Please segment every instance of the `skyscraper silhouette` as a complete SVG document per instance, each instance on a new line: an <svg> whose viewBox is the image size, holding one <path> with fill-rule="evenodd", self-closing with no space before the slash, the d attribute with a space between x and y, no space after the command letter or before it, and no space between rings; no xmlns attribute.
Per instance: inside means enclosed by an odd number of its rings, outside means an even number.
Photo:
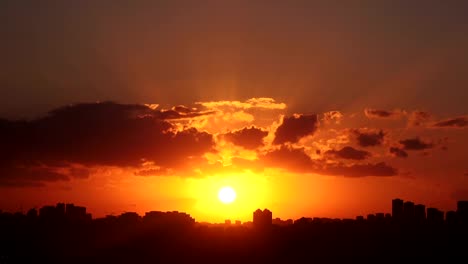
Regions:
<svg viewBox="0 0 468 264"><path fill-rule="evenodd" d="M254 227L259 228L263 228L268 227L272 225L272 212L267 209L265 209L262 211L261 209L257 209L253 214L253 223Z"/></svg>
<svg viewBox="0 0 468 264"><path fill-rule="evenodd" d="M403 205L403 217L405 222L412 222L414 218L414 212L415 208L414 203L410 201L405 201Z"/></svg>
<svg viewBox="0 0 468 264"><path fill-rule="evenodd" d="M425 205L421 204L418 204L414 206L414 218L417 223L423 223L426 219L426 209Z"/></svg>
<svg viewBox="0 0 468 264"><path fill-rule="evenodd" d="M468 201L458 201L457 204L457 215L461 223L464 224L468 225Z"/></svg>
<svg viewBox="0 0 468 264"><path fill-rule="evenodd" d="M403 217L403 200L398 198L392 200L392 218L396 221L401 221Z"/></svg>

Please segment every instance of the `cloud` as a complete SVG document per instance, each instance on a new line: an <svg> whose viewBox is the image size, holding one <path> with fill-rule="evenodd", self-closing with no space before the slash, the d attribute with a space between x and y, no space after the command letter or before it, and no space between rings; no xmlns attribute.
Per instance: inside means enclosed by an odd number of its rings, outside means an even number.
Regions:
<svg viewBox="0 0 468 264"><path fill-rule="evenodd" d="M339 111L331 111L323 113L323 119L322 119L324 123L331 123L333 122L337 124L341 123L341 122L343 118L343 114Z"/></svg>
<svg viewBox="0 0 468 264"><path fill-rule="evenodd" d="M169 171L167 169L159 167L155 168L153 168L137 170L138 171L134 172L134 175L139 176L145 176L143 177L150 176L154 176L167 175Z"/></svg>
<svg viewBox="0 0 468 264"><path fill-rule="evenodd" d="M353 132L355 136L359 146L364 147L382 145L383 142L385 137L385 134L383 130L375 131L367 131L363 129L355 129L357 130L353 130Z"/></svg>
<svg viewBox="0 0 468 264"><path fill-rule="evenodd" d="M109 102L70 105L53 110L47 116L29 121L16 121L0 120L0 144L2 151L0 157L3 174L12 176L14 172L18 181L23 180L44 182L59 180L66 180L68 175L74 173L71 169L67 175L51 171L43 175L47 170L39 166L35 166L33 172L31 164L41 164L48 168L61 163L66 163L78 164L86 167L101 166L138 167L145 161L151 161L157 166L165 168L180 167L188 158L201 155L214 150L214 141L211 134L190 128L179 131L170 123L166 121L167 117L163 112L144 105L120 104ZM87 177L86 172L75 169L74 174L82 177Z"/></svg>
<svg viewBox="0 0 468 264"><path fill-rule="evenodd" d="M415 127L424 126L431 118L431 114L427 112L423 111L414 111L410 113L408 117L408 125L411 126Z"/></svg>
<svg viewBox="0 0 468 264"><path fill-rule="evenodd" d="M84 179L89 178L92 172L90 169L86 168L80 168L72 167L68 167L68 173L71 177L75 178L79 178Z"/></svg>
<svg viewBox="0 0 468 264"><path fill-rule="evenodd" d="M46 167L42 167L38 164L17 165L12 163L8 164L2 162L0 169L0 186L7 187L25 187L44 186L43 182L69 181L70 176L64 173L58 172L56 170Z"/></svg>
<svg viewBox="0 0 468 264"><path fill-rule="evenodd" d="M433 147L433 145L432 143L428 143L423 141L419 138L409 138L411 139L400 140L399 143L404 146L403 147L404 150L422 150L429 149Z"/></svg>
<svg viewBox="0 0 468 264"><path fill-rule="evenodd" d="M282 144L287 142L292 143L296 143L302 138L309 135L313 135L317 131L318 125L318 116L314 114L310 115L305 115L295 114L290 117L284 117L282 122L280 126L276 130L274 139L273 144Z"/></svg>
<svg viewBox="0 0 468 264"><path fill-rule="evenodd" d="M244 129L234 131L224 134L224 138L229 141L236 145L243 147L247 149L255 149L263 145L263 138L267 136L268 132L256 127L252 126L249 128L242 128Z"/></svg>
<svg viewBox="0 0 468 264"><path fill-rule="evenodd" d="M338 165L334 165L329 167L324 170L325 173L332 175L336 175L348 177L357 177L376 176L385 177L390 176L394 176L398 175L398 170L393 167L388 165L384 161L379 163L373 164L369 163L365 164L355 164L347 166L342 164Z"/></svg>
<svg viewBox="0 0 468 264"><path fill-rule="evenodd" d="M397 157L404 158L408 157L408 156L407 152L397 147L390 147L389 152L393 155Z"/></svg>
<svg viewBox="0 0 468 264"><path fill-rule="evenodd" d="M271 127L272 123L279 119L284 109L286 109L286 104L278 102L271 98L252 98L244 101L220 101L198 102L194 104L199 106L203 113L211 113L188 120L188 126L195 127L209 132L213 134L226 133L233 130L239 130L252 125L265 129Z"/></svg>
<svg viewBox="0 0 468 264"><path fill-rule="evenodd" d="M388 119L393 119L400 118L405 113L399 110L391 110L393 111L374 109L370 108L366 108L365 110L364 108L364 113L366 116L367 117L373 119L373 118Z"/></svg>
<svg viewBox="0 0 468 264"><path fill-rule="evenodd" d="M260 163L267 167L279 168L283 168L293 172L304 173L317 171L318 169L313 161L310 156L305 153L303 148L295 148L283 146L280 149L274 150L263 155L259 157Z"/></svg>
<svg viewBox="0 0 468 264"><path fill-rule="evenodd" d="M433 123L433 127L440 128L462 128L468 126L468 116L460 116L462 117L457 117L444 120L437 122L434 125Z"/></svg>
<svg viewBox="0 0 468 264"><path fill-rule="evenodd" d="M334 163L330 164L323 160L319 159L315 160L305 153L304 148L295 148L283 146L279 149L277 149L259 156L259 160L251 163L256 164L260 164L265 167L280 168L286 169L293 172L300 173L314 173L324 175L353 177L382 176L394 176L398 175L398 170L383 162L377 163L354 164Z"/></svg>
<svg viewBox="0 0 468 264"><path fill-rule="evenodd" d="M212 109L228 107L233 107L241 109L250 109L254 108L265 109L276 109L281 110L286 108L286 104L282 103L276 103L273 98L251 98L244 102L238 101L219 101L199 102L195 104L199 104L207 108Z"/></svg>
<svg viewBox="0 0 468 264"><path fill-rule="evenodd" d="M162 110L158 112L153 113L153 116L156 116L160 119L180 119L197 117L201 116L210 115L215 113L215 111L199 111L193 108L187 108L183 106L178 106L168 110Z"/></svg>
<svg viewBox="0 0 468 264"><path fill-rule="evenodd" d="M363 160L371 156L371 153L366 151L360 150L358 150L352 147L348 146L346 146L339 150L330 150L325 152L326 156L327 155L333 156L337 158L347 159L358 160Z"/></svg>
<svg viewBox="0 0 468 264"><path fill-rule="evenodd" d="M172 110L176 111L180 113L184 113L187 114L191 113L198 112L196 108L190 108L183 105L180 105L172 107Z"/></svg>

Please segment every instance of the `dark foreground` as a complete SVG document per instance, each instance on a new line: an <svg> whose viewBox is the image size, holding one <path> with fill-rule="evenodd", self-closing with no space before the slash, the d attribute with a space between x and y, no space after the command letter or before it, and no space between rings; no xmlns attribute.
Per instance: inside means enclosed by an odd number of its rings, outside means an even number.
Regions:
<svg viewBox="0 0 468 264"><path fill-rule="evenodd" d="M410 261L427 261L441 257L444 263L466 263L468 256L468 230L466 224L456 223L397 223L391 219L374 220L320 221L305 219L295 221L293 225L282 226L270 225L253 227L237 226L202 226L188 219L177 221L162 221L157 218L151 219L138 218L134 215L82 221L52 221L35 217L2 214L0 225L0 263L201 263L370 263L406 263ZM454 260L461 257L459 261Z"/></svg>

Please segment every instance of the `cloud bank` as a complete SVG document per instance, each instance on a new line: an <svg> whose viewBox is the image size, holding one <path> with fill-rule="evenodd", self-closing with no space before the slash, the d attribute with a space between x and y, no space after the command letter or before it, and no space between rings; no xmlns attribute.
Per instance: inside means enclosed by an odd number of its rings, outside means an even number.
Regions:
<svg viewBox="0 0 468 264"><path fill-rule="evenodd" d="M289 173L312 174L351 177L377 177L398 176L400 170L392 165L392 159L398 158L400 163L412 159L407 152L435 150L437 140L427 140L417 136L406 136L400 131L408 131L414 127L439 132L460 130L444 130L432 128L465 128L467 124L466 116L458 117L432 122L432 115L422 111L414 111L407 115L410 126L399 128L351 127L346 114L336 110L313 114L286 114L287 105L270 98L252 98L245 101L223 101L197 102L192 105L178 105L164 109L158 104L124 104L113 102L81 103L60 107L39 118L31 120L0 120L0 186L7 187L42 186L49 183L91 178L96 168L107 167L123 168L132 171L134 176L169 176L200 177L226 172L239 172L250 170L262 173L266 168L283 170ZM374 119L384 119L400 117L406 112L398 110L389 111L366 108L363 115L370 122ZM444 150L451 141L444 137Z"/></svg>

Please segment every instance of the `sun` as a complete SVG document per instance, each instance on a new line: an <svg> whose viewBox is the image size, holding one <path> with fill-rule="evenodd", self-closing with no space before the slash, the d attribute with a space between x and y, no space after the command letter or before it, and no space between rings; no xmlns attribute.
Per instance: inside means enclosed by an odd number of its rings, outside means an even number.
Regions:
<svg viewBox="0 0 468 264"><path fill-rule="evenodd" d="M236 193L234 189L231 187L227 186L221 188L218 193L218 197L221 202L225 204L229 204L235 201L236 197Z"/></svg>

